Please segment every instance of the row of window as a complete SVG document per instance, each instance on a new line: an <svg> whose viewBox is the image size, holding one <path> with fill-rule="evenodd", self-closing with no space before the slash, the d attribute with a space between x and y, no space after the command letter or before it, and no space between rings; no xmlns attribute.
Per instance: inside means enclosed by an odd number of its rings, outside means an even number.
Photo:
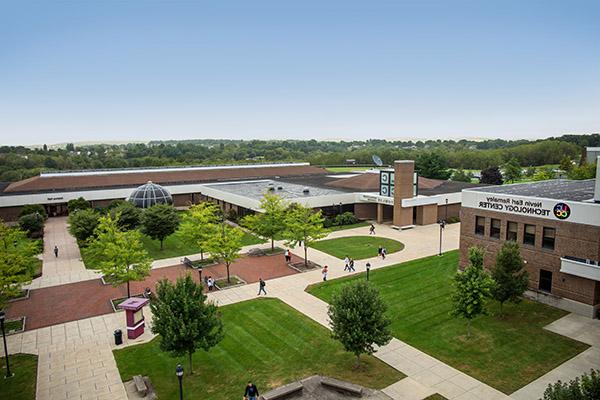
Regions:
<svg viewBox="0 0 600 400"><path fill-rule="evenodd" d="M544 248L553 250L555 247L555 228L547 227L543 227L542 232L542 247ZM536 238L536 225L524 224L524 230L522 244L535 246ZM518 223L513 221L507 221L505 239L517 242ZM499 219L491 218L489 236L493 238L500 239L501 233L501 220ZM486 218L481 216L476 216L475 225L475 234L483 236L485 235L485 228Z"/></svg>

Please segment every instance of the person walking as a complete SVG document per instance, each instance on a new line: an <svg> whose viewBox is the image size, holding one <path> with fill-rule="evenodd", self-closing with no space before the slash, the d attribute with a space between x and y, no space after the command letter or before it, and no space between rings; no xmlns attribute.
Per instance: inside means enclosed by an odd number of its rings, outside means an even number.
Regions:
<svg viewBox="0 0 600 400"><path fill-rule="evenodd" d="M58 257L59 251L58 247L55 245L54 249L54 253L56 258Z"/></svg>
<svg viewBox="0 0 600 400"><path fill-rule="evenodd" d="M261 292L265 294L263 295L267 295L267 293L265 289L266 284L264 280L261 278L259 278L259 290L257 295L259 296L261 293Z"/></svg>
<svg viewBox="0 0 600 400"><path fill-rule="evenodd" d="M289 263L291 260L290 250L288 249L287 248L284 252L285 259L286 263Z"/></svg>
<svg viewBox="0 0 600 400"><path fill-rule="evenodd" d="M328 270L328 266L326 265L325 265L322 270L323 281L327 281Z"/></svg>
<svg viewBox="0 0 600 400"><path fill-rule="evenodd" d="M247 400L257 400L258 396L259 396L259 392L256 386L252 382L248 382L248 383L245 389L244 395L244 399Z"/></svg>
<svg viewBox="0 0 600 400"><path fill-rule="evenodd" d="M344 259L345 267L344 266L344 271L349 270L349 264L350 260L347 254Z"/></svg>
<svg viewBox="0 0 600 400"><path fill-rule="evenodd" d="M370 236L371 234L374 235L375 235L375 226L372 224L370 224L369 232Z"/></svg>
<svg viewBox="0 0 600 400"><path fill-rule="evenodd" d="M382 246L379 246L378 249L378 256L381 256L382 254L382 248L383 250Z"/></svg>
<svg viewBox="0 0 600 400"><path fill-rule="evenodd" d="M212 276L209 276L207 280L208 292L209 290L209 292L213 290L214 282L212 278Z"/></svg>
<svg viewBox="0 0 600 400"><path fill-rule="evenodd" d="M351 258L350 258L348 266L348 272L355 272L354 264L354 260Z"/></svg>
<svg viewBox="0 0 600 400"><path fill-rule="evenodd" d="M387 251L386 248L382 248L381 253L382 259L385 260L386 255Z"/></svg>

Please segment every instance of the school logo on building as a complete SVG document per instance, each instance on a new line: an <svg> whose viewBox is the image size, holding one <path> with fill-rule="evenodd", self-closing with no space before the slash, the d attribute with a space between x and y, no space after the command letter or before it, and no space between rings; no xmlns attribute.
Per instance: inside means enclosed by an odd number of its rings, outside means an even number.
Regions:
<svg viewBox="0 0 600 400"><path fill-rule="evenodd" d="M557 203L554 207L553 212L556 218L560 219L561 220L567 219L570 215L571 214L571 210L569 206L567 204L563 203Z"/></svg>

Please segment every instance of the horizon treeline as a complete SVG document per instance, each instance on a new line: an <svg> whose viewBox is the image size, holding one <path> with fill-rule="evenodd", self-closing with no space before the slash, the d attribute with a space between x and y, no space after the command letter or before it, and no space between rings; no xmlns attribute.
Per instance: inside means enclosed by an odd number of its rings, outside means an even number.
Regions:
<svg viewBox="0 0 600 400"><path fill-rule="evenodd" d="M585 153L585 146L600 147L600 134L583 135L564 135L560 137L536 140L514 140L491 139L482 141L460 140L393 141L377 139L362 141L272 140L222 140L218 139L153 141L148 143L80 145L68 144L63 148L55 149L45 145L41 148L34 149L23 146L0 146L0 181L11 182L37 175L42 171L148 167L187 165L237 164L247 163L306 161L314 165L335 166L345 165L347 160L355 160L356 164L372 165L372 155L378 155L386 165L400 159L418 159L424 155L433 153L441 159L447 168L479 170L500 165L512 160L524 167L560 163L566 156L578 164Z"/></svg>

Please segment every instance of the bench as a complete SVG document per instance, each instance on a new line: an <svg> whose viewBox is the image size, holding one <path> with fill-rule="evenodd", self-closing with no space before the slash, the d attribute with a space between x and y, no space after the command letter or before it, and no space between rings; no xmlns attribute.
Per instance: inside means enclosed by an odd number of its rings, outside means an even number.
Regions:
<svg viewBox="0 0 600 400"><path fill-rule="evenodd" d="M265 251L263 249L259 248L251 248L247 253L248 256L262 256L266 255Z"/></svg>
<svg viewBox="0 0 600 400"><path fill-rule="evenodd" d="M193 262L188 258L186 257L184 257L182 261L182 265L183 264L188 267L193 268L194 268Z"/></svg>
<svg viewBox="0 0 600 400"><path fill-rule="evenodd" d="M292 394L302 391L303 387L302 383L298 382L294 382L281 387L280 387L260 396L258 400L273 400L282 399Z"/></svg>
<svg viewBox="0 0 600 400"><path fill-rule="evenodd" d="M144 379L141 375L137 375L133 376L133 381L135 385L136 391L141 395L145 397L146 396L148 392L148 388Z"/></svg>
<svg viewBox="0 0 600 400"><path fill-rule="evenodd" d="M349 383L341 381L328 377L324 377L320 380L322 385L344 393L348 393L357 397L362 397L362 387Z"/></svg>

